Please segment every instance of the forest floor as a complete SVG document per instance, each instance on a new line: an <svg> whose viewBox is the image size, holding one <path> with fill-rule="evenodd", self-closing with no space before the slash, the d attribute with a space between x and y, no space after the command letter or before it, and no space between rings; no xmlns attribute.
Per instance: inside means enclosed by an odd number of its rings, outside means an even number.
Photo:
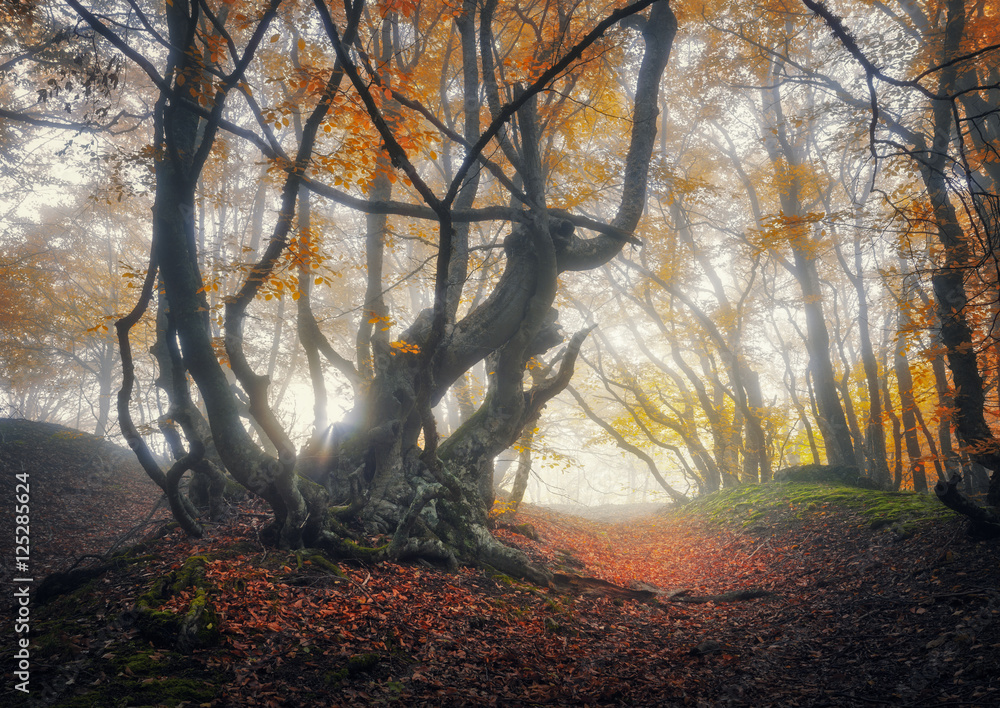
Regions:
<svg viewBox="0 0 1000 708"><path fill-rule="evenodd" d="M554 592L479 569L450 572L417 564L325 563L318 557L264 548L257 539L266 518L263 507L243 503L201 540L188 539L158 523L143 543L51 595L39 597L42 570L66 570L80 553L99 553L146 517L157 496L134 470L106 464L93 479L82 480L77 466L87 456L48 452L14 458L7 438L0 439L0 470L6 500L11 475L31 470L32 532L50 545L33 547L29 694L17 692L12 647L2 649L3 705L50 706L535 706L1000 706L1000 544L968 538L965 523L927 497L798 484L744 487L623 523L597 522L528 505L516 520L534 526L537 542L505 528L497 535L555 569L605 581L576 582L573 592ZM207 612L210 620L190 641L177 643L185 619ZM14 616L12 568L3 566L7 591L0 603L7 627Z"/></svg>

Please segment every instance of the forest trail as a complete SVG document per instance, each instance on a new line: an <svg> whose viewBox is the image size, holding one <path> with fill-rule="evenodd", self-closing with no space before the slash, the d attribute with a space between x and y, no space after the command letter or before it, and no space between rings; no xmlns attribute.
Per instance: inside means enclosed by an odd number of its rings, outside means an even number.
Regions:
<svg viewBox="0 0 1000 708"><path fill-rule="evenodd" d="M906 705L995 706L1000 700L995 667L1000 664L1000 551L996 542L978 542L965 536L965 523L926 498L808 485L740 488L626 523L598 522L525 504L516 521L534 525L538 542L501 528L497 535L553 568L617 584L658 590L644 600L620 599L582 584L578 593L558 593L474 568L452 573L423 565L338 563L263 547L256 538L266 516L262 507L242 505L203 539L190 541L174 530L150 539L75 591L32 606L32 692L27 702L6 683L4 705L255 706L343 706L391 704L405 706L819 706ZM74 470L69 464L32 472L33 490L50 486L74 514L39 515L36 522L50 538L72 538L81 526L106 532L108 499L68 485ZM212 612L208 629L182 642L180 627L200 606ZM690 599L752 589L768 593L745 601L695 603ZM141 522L152 502L129 496L122 512ZM79 548L91 551L96 535L82 534ZM4 652L4 676L11 677L10 652ZM103 484L99 476L78 484Z"/></svg>

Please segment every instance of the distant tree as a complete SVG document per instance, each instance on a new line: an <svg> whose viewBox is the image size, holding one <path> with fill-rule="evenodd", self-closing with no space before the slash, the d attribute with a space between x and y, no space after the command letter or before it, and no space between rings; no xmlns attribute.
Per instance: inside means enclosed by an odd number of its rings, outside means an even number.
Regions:
<svg viewBox="0 0 1000 708"><path fill-rule="evenodd" d="M141 267L143 253L136 247L138 236L129 219L133 212L121 206L95 186L87 198L78 193L64 205L49 205L38 210L39 223L18 225L10 230L0 248L0 272L6 292L3 301L4 316L0 320L0 364L9 413L37 420L50 420L89 429L101 437L113 433L113 391L120 381L117 349L111 327L139 274L129 269ZM94 230L88 235L77 227L84 222Z"/></svg>

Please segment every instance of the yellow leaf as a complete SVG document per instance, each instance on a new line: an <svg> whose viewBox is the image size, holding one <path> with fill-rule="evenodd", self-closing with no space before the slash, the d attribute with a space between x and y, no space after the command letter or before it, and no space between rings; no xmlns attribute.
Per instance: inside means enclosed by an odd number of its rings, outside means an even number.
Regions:
<svg viewBox="0 0 1000 708"><path fill-rule="evenodd" d="M277 33L270 38L270 42L273 43L277 42L279 38L279 36Z"/></svg>
<svg viewBox="0 0 1000 708"><path fill-rule="evenodd" d="M305 40L301 37L298 41L298 47L299 51L304 51L306 46Z"/></svg>

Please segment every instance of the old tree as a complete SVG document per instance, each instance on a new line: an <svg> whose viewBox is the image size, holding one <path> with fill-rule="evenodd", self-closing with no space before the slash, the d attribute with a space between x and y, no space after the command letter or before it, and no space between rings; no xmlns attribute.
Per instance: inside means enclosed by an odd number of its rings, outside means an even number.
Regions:
<svg viewBox="0 0 1000 708"><path fill-rule="evenodd" d="M490 535L487 514L493 500L493 459L516 441L550 398L567 386L586 329L564 342L554 304L561 275L600 267L630 243L644 207L648 168L655 140L660 87L677 24L667 1L645 0L615 8L596 3L509 5L495 1L454 3L283 1L68 2L67 33L126 83L133 110L94 117L92 129L130 123L128 134L149 136L145 144L131 145L130 169L148 168L153 192L151 254L136 307L116 323L124 374L117 407L123 434L170 501L173 514L190 534L201 534L198 506L215 508L229 477L267 502L274 516L266 535L282 548L319 547L338 553L487 564L544 583L548 574ZM256 201L274 210L259 249L244 248L223 267L232 284L223 294L207 273L199 208L207 179L243 169L274 197ZM274 411L271 372L248 350L267 320L253 310L274 294L295 303L297 336L308 366L315 401L313 433L300 450ZM356 224L365 290L342 310L357 309L355 352L337 350L314 303L327 236L313 214L324 203L366 214ZM568 155L574 120L595 127L605 118L627 133L627 153L615 156L618 178L597 201L552 196L562 155ZM157 384L169 397L169 412L159 421L176 461L167 471L159 466L130 410L137 370L129 333L155 308ZM429 272L427 295L406 324L390 308L383 270L397 216L436 226L415 240ZM489 379L481 404L444 438L431 409L483 361ZM327 384L332 372L355 394L343 420L329 424ZM525 377L545 357L547 374ZM384 546L358 542L382 534ZM219 201L242 199L221 189ZM611 194L618 207L604 215ZM190 473L188 492L179 483Z"/></svg>

